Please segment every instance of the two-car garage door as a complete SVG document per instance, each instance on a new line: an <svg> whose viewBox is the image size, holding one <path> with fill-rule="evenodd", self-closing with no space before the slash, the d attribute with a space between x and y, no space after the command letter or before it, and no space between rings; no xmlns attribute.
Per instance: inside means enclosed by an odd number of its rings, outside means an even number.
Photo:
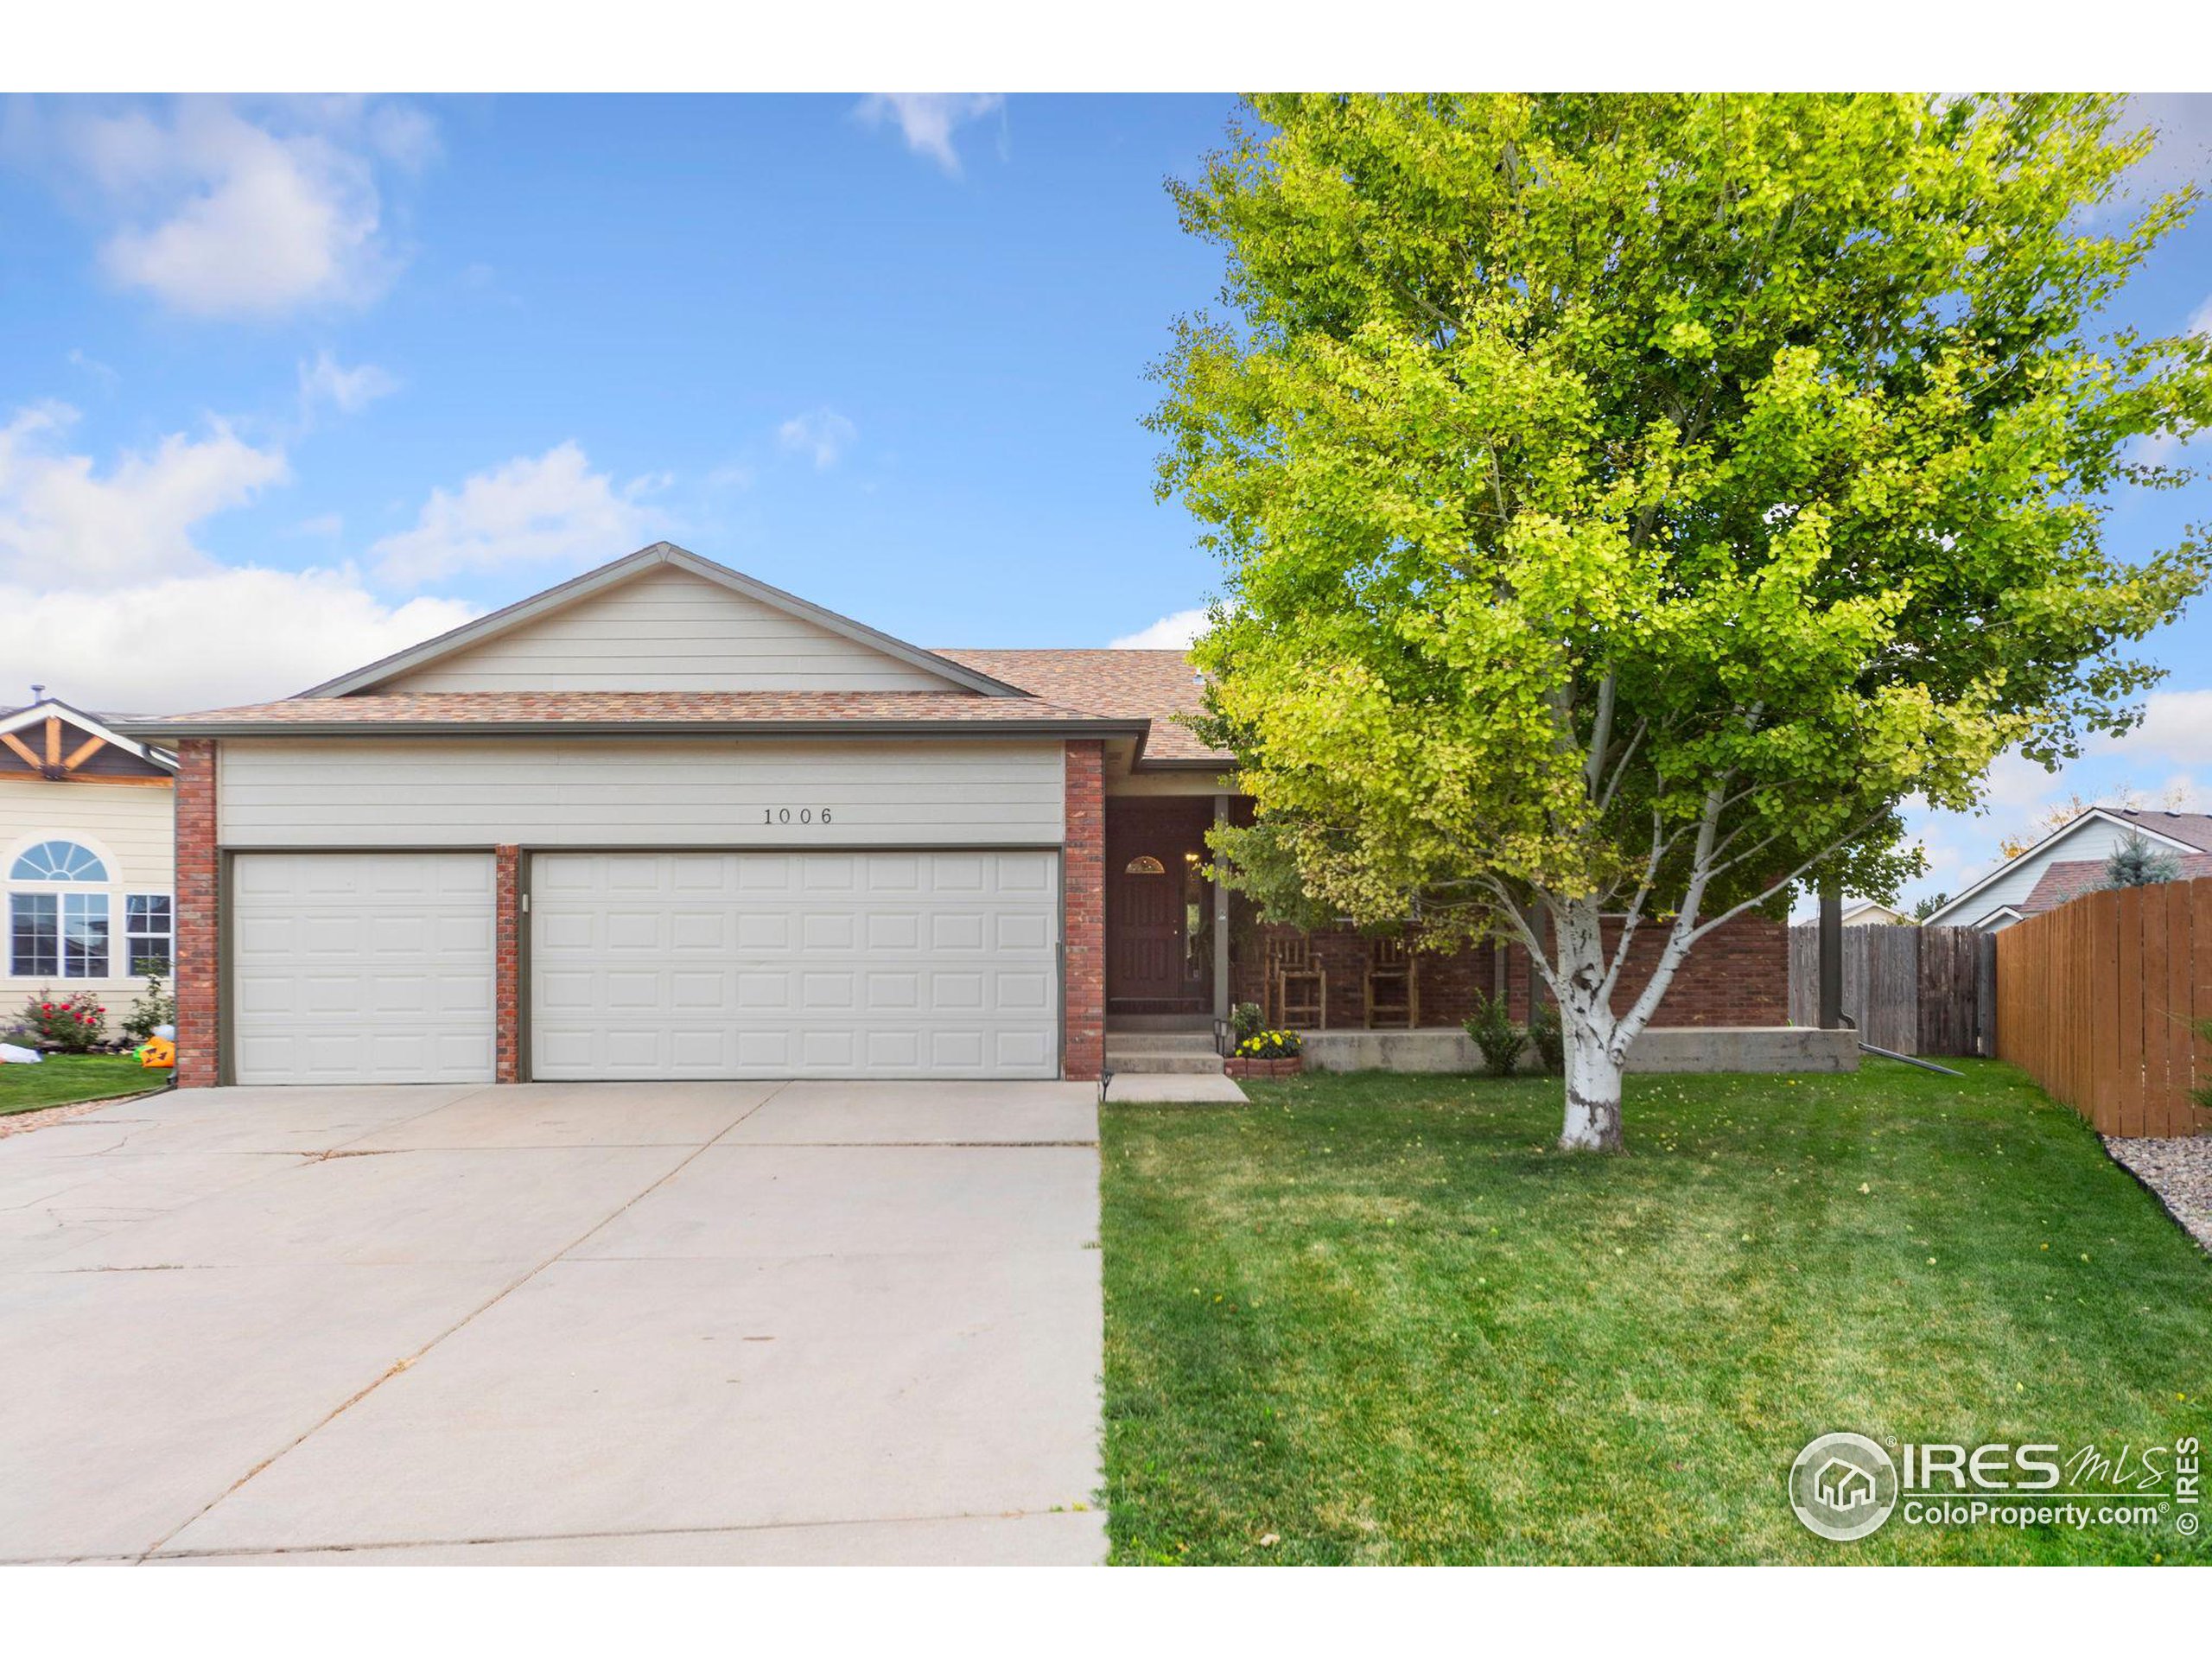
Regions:
<svg viewBox="0 0 2212 1659"><path fill-rule="evenodd" d="M687 1077L1052 1077L1058 1068L1058 855L1047 850L949 852L541 854L531 861L529 988L532 1076L547 1080ZM485 853L240 853L233 862L232 1043L238 1083L489 1082L495 1072L493 861Z"/></svg>
<svg viewBox="0 0 2212 1659"><path fill-rule="evenodd" d="M540 854L532 862L531 997L533 1073L537 1078L822 1077L1052 1077L1058 1074L1058 857L1048 851Z"/></svg>

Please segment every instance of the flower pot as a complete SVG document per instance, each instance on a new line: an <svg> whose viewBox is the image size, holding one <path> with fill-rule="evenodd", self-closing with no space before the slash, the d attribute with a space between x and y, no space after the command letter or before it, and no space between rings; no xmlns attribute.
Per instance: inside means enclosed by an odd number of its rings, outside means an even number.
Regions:
<svg viewBox="0 0 2212 1659"><path fill-rule="evenodd" d="M1302 1055L1272 1058L1230 1057L1224 1063L1225 1076L1236 1080L1281 1078L1299 1075L1305 1066Z"/></svg>

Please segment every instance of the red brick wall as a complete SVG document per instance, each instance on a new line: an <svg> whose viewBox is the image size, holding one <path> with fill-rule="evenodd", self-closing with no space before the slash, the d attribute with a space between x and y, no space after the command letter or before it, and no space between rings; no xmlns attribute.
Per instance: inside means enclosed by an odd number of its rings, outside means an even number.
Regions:
<svg viewBox="0 0 2212 1659"><path fill-rule="evenodd" d="M495 1080L503 1084L519 1081L520 902L519 898L519 847L509 843L495 847Z"/></svg>
<svg viewBox="0 0 2212 1659"><path fill-rule="evenodd" d="M185 740L177 747L179 767L175 786L175 990L177 1002L177 1084L181 1087L208 1087L219 1080L219 862L215 794L216 745L210 740Z"/></svg>
<svg viewBox="0 0 2212 1659"><path fill-rule="evenodd" d="M1748 913L1725 925L1696 945L1681 966L1651 1022L1658 1027L1787 1025L1788 933L1786 923ZM1433 1027L1456 1026L1471 1012L1475 992L1491 993L1498 968L1491 946L1416 957L1421 1024ZM1351 928L1341 928L1314 936L1313 948L1327 975L1328 1022L1332 1028L1364 1027L1364 976L1370 943ZM1617 1011L1625 1012L1644 984L1663 944L1664 929L1648 923L1640 928L1612 1001ZM1265 935L1295 931L1270 925L1250 938L1234 964L1235 999L1262 1003ZM1526 952L1516 944L1504 952L1509 999L1516 1020L1527 1020L1530 972ZM1606 925L1607 948L1618 938L1618 924Z"/></svg>
<svg viewBox="0 0 2212 1659"><path fill-rule="evenodd" d="M1064 860L1064 1077L1072 1080L1096 1080L1103 1070L1105 1011L1103 917L1104 855L1103 743L1095 740L1079 740L1065 744L1065 827Z"/></svg>

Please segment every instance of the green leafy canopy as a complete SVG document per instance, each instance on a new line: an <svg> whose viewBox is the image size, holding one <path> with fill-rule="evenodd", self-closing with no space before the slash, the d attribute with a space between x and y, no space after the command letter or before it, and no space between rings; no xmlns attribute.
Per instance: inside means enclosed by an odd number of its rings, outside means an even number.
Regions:
<svg viewBox="0 0 2212 1659"><path fill-rule="evenodd" d="M2096 310L2196 201L2190 188L2119 214L2120 175L2151 143L2096 96L1485 96L1262 97L1196 181L1174 188L1185 226L1225 251L1227 316L1186 320L1160 372L1160 490L1185 502L1224 564L1224 596L1197 658L1210 678L1206 732L1235 750L1260 821L1217 844L1264 901L1477 934L1544 897L1719 909L1759 897L1816 863L1864 893L1890 892L1917 856L1899 848L1901 801L1970 807L1991 759L2010 745L2052 762L2137 717L2132 700L2158 675L2126 648L2177 613L2207 574L2195 540L2130 563L2106 553L2101 531L2114 492L2190 476L2129 458L2140 435L2190 433L2212 415L2212 340L2094 334Z"/></svg>

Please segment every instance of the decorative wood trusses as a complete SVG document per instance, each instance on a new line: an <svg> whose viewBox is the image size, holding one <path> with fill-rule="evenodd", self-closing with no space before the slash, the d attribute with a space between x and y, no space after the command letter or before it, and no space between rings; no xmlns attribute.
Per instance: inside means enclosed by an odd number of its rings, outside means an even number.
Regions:
<svg viewBox="0 0 2212 1659"><path fill-rule="evenodd" d="M116 732L99 721L65 704L47 701L0 716L0 779L31 773L45 780L166 787L173 783L174 766L166 756Z"/></svg>

